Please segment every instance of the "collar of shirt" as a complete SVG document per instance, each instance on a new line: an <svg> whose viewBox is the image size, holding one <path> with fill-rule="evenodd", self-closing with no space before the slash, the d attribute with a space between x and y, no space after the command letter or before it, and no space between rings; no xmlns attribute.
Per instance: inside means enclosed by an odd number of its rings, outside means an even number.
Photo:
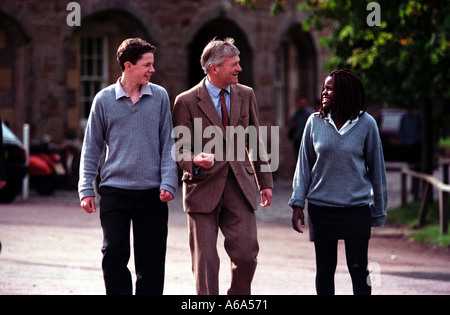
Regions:
<svg viewBox="0 0 450 315"><path fill-rule="evenodd" d="M333 119L332 118L331 113L332 112L328 113L327 118L326 118L330 123L336 130L338 133L342 135L348 132L355 124L359 119L359 115L356 119L346 121L339 131ZM360 114L362 113L361 111Z"/></svg>
<svg viewBox="0 0 450 315"><path fill-rule="evenodd" d="M215 86L209 81L208 77L206 77L205 84L206 87L211 97L215 98L219 98L220 96L221 89ZM225 90L226 90L229 94L231 90L229 84Z"/></svg>
<svg viewBox="0 0 450 315"><path fill-rule="evenodd" d="M213 85L208 79L208 77L206 77L205 84L205 86L212 100L218 114L221 120L222 120L221 106L220 95L221 89ZM228 115L230 115L230 95L231 89L229 84L225 90L229 93L225 93L226 106L227 108Z"/></svg>
<svg viewBox="0 0 450 315"><path fill-rule="evenodd" d="M123 88L120 82L120 77L116 82L115 86L115 90L116 100L118 100L124 97L128 104L130 104L130 102L132 107L133 105L131 99L126 93ZM152 92L150 87L147 83L147 85L141 85L141 92L138 100L134 105L141 99L143 95L152 95Z"/></svg>

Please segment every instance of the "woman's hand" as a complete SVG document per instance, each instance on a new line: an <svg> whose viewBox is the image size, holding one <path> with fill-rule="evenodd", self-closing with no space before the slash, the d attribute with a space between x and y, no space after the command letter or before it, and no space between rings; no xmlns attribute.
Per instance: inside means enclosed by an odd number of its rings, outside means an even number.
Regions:
<svg viewBox="0 0 450 315"><path fill-rule="evenodd" d="M303 233L298 223L299 219L301 223L301 227L304 228L305 226L303 210L302 208L295 206L293 207L292 224L294 230L300 233Z"/></svg>

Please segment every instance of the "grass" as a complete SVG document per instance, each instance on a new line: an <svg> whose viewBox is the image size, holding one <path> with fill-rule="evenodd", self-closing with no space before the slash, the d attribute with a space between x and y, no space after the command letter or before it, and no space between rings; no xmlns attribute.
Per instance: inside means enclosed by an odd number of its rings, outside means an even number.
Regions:
<svg viewBox="0 0 450 315"><path fill-rule="evenodd" d="M450 137L446 137L448 138L440 138L439 141L439 146L445 148L450 148Z"/></svg>
<svg viewBox="0 0 450 315"><path fill-rule="evenodd" d="M388 219L393 222L414 229L414 231L407 236L414 241L426 243L439 246L440 247L450 247L450 232L445 235L440 235L438 202L435 202L429 206L428 212L426 218L426 222L423 227L417 228L420 205L420 201L415 201L410 203L404 208L400 207L392 209L388 211Z"/></svg>

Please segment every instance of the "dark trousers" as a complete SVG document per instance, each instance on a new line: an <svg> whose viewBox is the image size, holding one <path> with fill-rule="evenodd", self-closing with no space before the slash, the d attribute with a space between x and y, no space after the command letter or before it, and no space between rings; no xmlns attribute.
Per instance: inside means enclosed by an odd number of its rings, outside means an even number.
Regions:
<svg viewBox="0 0 450 315"><path fill-rule="evenodd" d="M127 295L132 294L132 283L131 274L127 266L130 255L130 227L132 221L133 227L134 252L136 275L136 294L146 294L159 295L163 294L166 248L168 227L168 210L167 203L160 202L159 195L159 189L143 190L126 190L109 187L100 187L100 215L101 225L103 229L103 244L102 251L103 255L102 266L107 295Z"/></svg>
<svg viewBox="0 0 450 315"><path fill-rule="evenodd" d="M368 264L368 249L369 239L365 238L350 238L345 240L346 259L348 268L352 281L354 295L371 295L371 285L369 275L367 268ZM334 278L337 262L337 250L338 240L333 240L329 241L322 241L314 242L316 255L316 265L317 269L316 276L316 290L318 295L334 295Z"/></svg>

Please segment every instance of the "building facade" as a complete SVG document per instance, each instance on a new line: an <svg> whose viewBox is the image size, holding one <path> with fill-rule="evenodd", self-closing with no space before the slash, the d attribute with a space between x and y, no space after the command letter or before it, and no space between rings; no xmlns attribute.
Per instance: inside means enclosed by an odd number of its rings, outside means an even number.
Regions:
<svg viewBox="0 0 450 315"><path fill-rule="evenodd" d="M0 8L0 115L20 138L24 122L31 125L31 138L37 140L50 139L55 142L61 142L66 139L82 139L84 127L93 97L102 88L116 81L121 74L116 58L116 49L125 38L140 37L156 45L155 62L156 73L152 77L152 82L162 85L168 92L172 103L177 95L199 82L204 76L199 62L201 52L206 43L213 38L234 37L241 52L241 64L243 71L240 76L240 82L254 88L258 103L261 125L279 127L280 164L292 166L285 171L291 174L295 158L287 136L287 123L295 108L296 94L305 94L312 106L318 100L323 77L322 66L329 53L318 45L319 34L303 32L301 25L307 14L296 9L297 0L287 0L283 14L275 17L270 16L269 3L260 3L254 11L232 0L107 0L80 0L75 2L76 8L67 5L72 1L56 0L1 0ZM73 24L74 19L79 18L78 26Z"/></svg>

